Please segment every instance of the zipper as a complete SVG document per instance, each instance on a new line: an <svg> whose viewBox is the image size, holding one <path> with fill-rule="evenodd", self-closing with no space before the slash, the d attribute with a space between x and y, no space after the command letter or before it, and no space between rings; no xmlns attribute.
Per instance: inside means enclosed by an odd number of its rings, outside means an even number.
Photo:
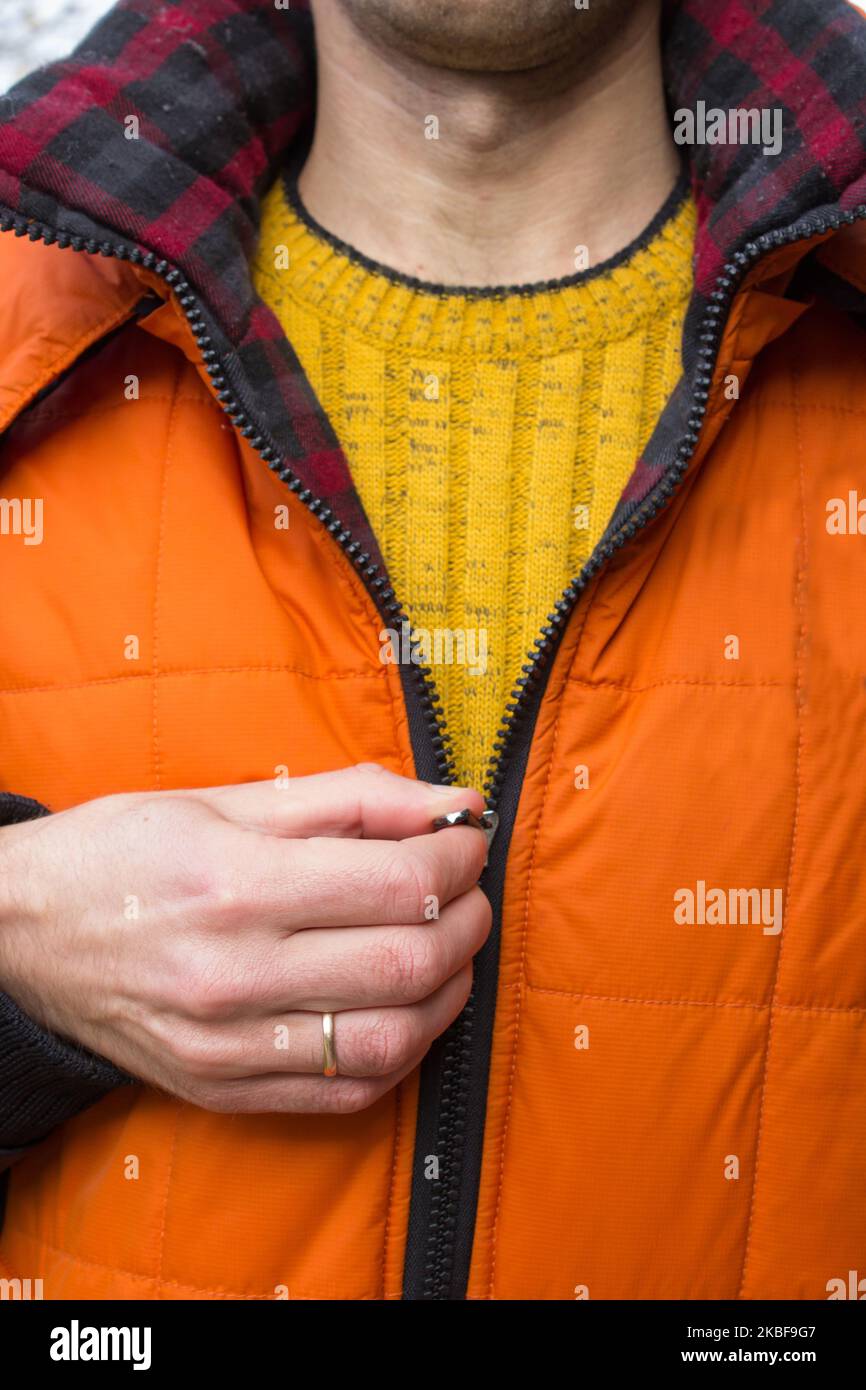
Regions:
<svg viewBox="0 0 866 1390"><path fill-rule="evenodd" d="M472 993L464 1011L432 1048L422 1068L418 1116L419 1134L432 1135L441 1177L432 1184L419 1169L417 1144L403 1297L430 1300L463 1299L468 1282L485 1116L484 1112L497 978L501 906L508 847L536 716L559 641L584 589L600 569L665 507L684 474L700 438L722 332L732 301L746 273L768 252L866 218L865 203L850 211L800 219L788 228L762 234L733 255L715 281L698 337L697 368L685 433L677 447L675 459L634 513L614 533L604 535L581 571L561 594L526 659L497 734L484 786L487 810L498 815L499 831L481 882L494 906L494 924L488 941L477 959ZM413 660L401 669L419 773L449 785L454 782L454 764L443 712L430 668L416 662L419 651L407 614L384 575L336 515L281 458L229 384L226 370L213 345L199 298L180 270L154 253L129 245L66 232L0 207L0 231L58 247L124 261L156 274L172 290L193 334L218 402L233 426L304 506L319 520L357 570L382 619L407 623Z"/></svg>
<svg viewBox="0 0 866 1390"><path fill-rule="evenodd" d="M211 342L200 300L180 271L165 259L134 246L61 231L4 207L0 207L0 231L74 251L127 262L156 274L176 296L176 300L191 329L219 405L238 432L288 488L322 524L356 568L382 619L406 623L413 660L411 666L401 665L401 675L422 711L428 765L432 753L432 768L437 780L446 785L454 781L454 763L441 704L430 669L419 663L419 649L407 615L379 568L329 507L308 488L278 454L229 385L226 370Z"/></svg>
<svg viewBox="0 0 866 1390"><path fill-rule="evenodd" d="M508 845L516 814L519 791L535 721L554 656L567 623L587 585L619 549L663 510L684 475L700 438L723 330L736 292L747 273L765 254L866 218L865 203L852 211L811 218L808 214L787 228L763 234L734 254L716 279L698 336L697 366L684 436L677 447L675 460L629 519L598 544L582 570L561 595L529 653L499 729L484 786L487 810L498 814L499 838L491 850L481 884L493 904L494 918L490 937L475 961L473 988L463 1012L435 1044L422 1066L413 1186L404 1278L404 1298L420 1300L463 1300L469 1277L481 1165L492 1032L496 998L501 910ZM439 1175L434 1185L424 1167L435 1156ZM429 1123L430 1112L438 1113L435 1125Z"/></svg>

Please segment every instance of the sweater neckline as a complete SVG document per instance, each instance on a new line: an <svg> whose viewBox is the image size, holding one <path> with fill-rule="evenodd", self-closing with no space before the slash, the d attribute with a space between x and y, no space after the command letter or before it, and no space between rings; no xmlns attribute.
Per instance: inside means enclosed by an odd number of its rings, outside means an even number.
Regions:
<svg viewBox="0 0 866 1390"><path fill-rule="evenodd" d="M373 261L323 228L305 207L294 178L280 178L264 200L261 236L253 270L260 294L278 313L286 298L345 329L382 344L408 344L414 351L514 353L542 356L559 351L625 340L654 316L686 302L694 286L692 265L696 212L683 174L651 222L631 244L605 262L565 278L537 284L483 288L445 286L412 279ZM282 261L274 252L285 247Z"/></svg>
<svg viewBox="0 0 866 1390"><path fill-rule="evenodd" d="M326 243L337 253L356 265L397 285L434 297L452 297L470 300L515 297L533 297L540 294L583 285L595 278L600 278L633 259L640 250L649 246L688 199L690 190L688 171L683 168L666 199L646 227L629 244L604 261L568 276L523 284L506 284L489 287L482 287L442 284L409 276L367 256L326 229L313 215L304 202L298 185L299 171L284 173L281 183L286 202L295 215L317 239Z"/></svg>

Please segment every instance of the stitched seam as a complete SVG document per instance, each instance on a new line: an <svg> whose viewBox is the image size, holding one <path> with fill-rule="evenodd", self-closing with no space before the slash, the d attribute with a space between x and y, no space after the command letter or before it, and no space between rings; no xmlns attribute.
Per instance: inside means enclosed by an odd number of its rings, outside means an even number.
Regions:
<svg viewBox="0 0 866 1390"><path fill-rule="evenodd" d="M37 686L8 687L0 689L0 696L10 696L59 692L134 681L220 674L284 673L315 681L351 680L356 679L375 680L386 679L387 671L383 665L382 671L362 670L316 674L288 665L250 665L234 667L162 668L157 672L132 672L120 676L102 677L84 681Z"/></svg>
<svg viewBox="0 0 866 1390"><path fill-rule="evenodd" d="M823 1006L803 1003L805 1004L776 1004L776 1012L782 1012L800 1014L807 1016L859 1016L866 1015L866 1007L856 1006Z"/></svg>
<svg viewBox="0 0 866 1390"><path fill-rule="evenodd" d="M491 1236L491 1259L488 1295L491 1299L495 1297L495 1280L499 1226L503 1191L507 1144L512 1110L514 1082L518 1055L522 997L525 979L525 967L530 898L538 843L547 798L549 793L556 750L561 729L563 702L561 698L557 704L557 711L547 776L539 805L528 866L521 938L521 951L518 978L515 984L516 996L514 1030L500 1152L496 1199ZM600 588L600 583L596 583L584 609L583 619L578 629L569 669L573 668L592 607Z"/></svg>
<svg viewBox="0 0 866 1390"><path fill-rule="evenodd" d="M120 411L128 411L130 407L129 400L109 406L95 406L83 409L79 412L69 411L48 411L35 407L29 419L40 423L65 421L72 422L89 420L95 417ZM135 403L136 407L154 403L171 404L175 401L192 405L206 406L213 409L218 409L217 403L209 396L203 398L197 395L179 395L175 398L170 395L149 395L140 397Z"/></svg>
<svg viewBox="0 0 866 1390"><path fill-rule="evenodd" d="M152 746L154 787L157 791L161 789L158 728L158 690L160 619L160 598L167 503L167 486L173 436L177 415L177 393L180 382L181 372L179 366L175 376L174 396L169 415L162 471L156 556L153 587L152 622L152 656L151 667L152 689Z"/></svg>
<svg viewBox="0 0 866 1390"><path fill-rule="evenodd" d="M750 682L746 681L707 681L682 677L664 679L641 686L637 686L614 680L591 681L577 676L567 676L567 683L578 685L591 689L596 688L614 688L630 693L642 693L660 688L672 686L692 686L708 688L752 689L773 688L787 689L792 688L792 682L771 680Z"/></svg>
<svg viewBox="0 0 866 1390"><path fill-rule="evenodd" d="M122 1276L152 1285L157 1281L154 1276L139 1273L115 1266L94 1261L72 1253L7 1222L4 1226L8 1233L18 1235L32 1245L48 1250L73 1264ZM172 1279L163 1279L160 1287L182 1289L191 1293L211 1295L242 1300L275 1301L272 1294L253 1294L226 1289L222 1286L210 1287L188 1284ZM290 1301L306 1301L321 1300L321 1295L293 1295ZM353 1295L353 1301L380 1301L376 1294Z"/></svg>
<svg viewBox="0 0 866 1390"><path fill-rule="evenodd" d="M798 848L802 794L802 767L805 738L804 695L804 667L806 643L806 589L808 565L808 549L805 504L805 484L798 382L796 367L792 367L795 431L797 443L798 477L800 504L800 543L795 588L795 602L800 617L796 655L796 687L795 702L798 725L797 747L795 762L795 802L785 890L785 904L786 918L789 924L789 897L793 871ZM763 1063L749 1211L738 1299L744 1299L757 1202L758 1180L765 1117L769 1070L785 940L787 933L783 930L779 945L770 1004Z"/></svg>
<svg viewBox="0 0 866 1390"><path fill-rule="evenodd" d="M169 1152L160 1228L158 1242L158 1256L155 1280L157 1294L163 1285L163 1277L165 1242L167 1223L167 1215L180 1119L180 1110L176 1107L172 1132L171 1146Z"/></svg>
<svg viewBox="0 0 866 1390"><path fill-rule="evenodd" d="M392 1226L392 1215L396 1189L396 1177L402 1127L402 1082L396 1087L395 1100L395 1128L383 1239L381 1267L381 1297L386 1298L387 1257Z"/></svg>
<svg viewBox="0 0 866 1390"><path fill-rule="evenodd" d="M639 1006L749 1009L760 1012L768 1010L771 1004L751 1001L727 1000L651 999L628 996L612 996L540 986L526 980L525 985L526 990L535 994L587 1001ZM808 1003L776 1004L776 1011L818 1016L849 1015L866 1015L866 1006L824 1006Z"/></svg>
<svg viewBox="0 0 866 1390"><path fill-rule="evenodd" d="M608 996L584 992L563 990L538 986L526 980L526 989L537 994L595 1002L662 1007L732 1008L762 1011L769 1009L769 1004L749 1001L723 1000L651 999L623 996Z"/></svg>
<svg viewBox="0 0 866 1390"><path fill-rule="evenodd" d="M862 416L866 416L866 408L861 408L818 402L781 402L771 398L766 399L761 395L760 404L762 409L766 406L784 408L796 414L823 412L842 415L847 414Z"/></svg>
<svg viewBox="0 0 866 1390"><path fill-rule="evenodd" d="M135 304L142 296L137 292L121 308L116 308L97 324L88 328L68 347L54 357L40 375L12 395L0 416L0 428L6 428L12 421L20 403L33 398L47 385L66 370L81 354L87 344L95 342L128 319Z"/></svg>

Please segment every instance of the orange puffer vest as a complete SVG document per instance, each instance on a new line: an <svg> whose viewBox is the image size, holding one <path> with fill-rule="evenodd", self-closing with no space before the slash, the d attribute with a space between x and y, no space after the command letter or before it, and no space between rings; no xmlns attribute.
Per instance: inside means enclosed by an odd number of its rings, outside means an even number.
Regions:
<svg viewBox="0 0 866 1390"><path fill-rule="evenodd" d="M828 1282L866 1268L866 673L866 338L856 316L866 305L866 158L838 134L817 154L826 112L808 104L794 164L715 163L711 147L692 150L702 229L681 383L594 558L554 611L507 719L490 791L503 819L485 881L496 915L469 1007L414 1076L369 1111L345 1117L212 1115L143 1087L122 1089L69 1122L12 1169L0 1259L6 1277L42 1277L47 1299L827 1298ZM29 545L10 521L0 539L0 774L3 786L59 809L112 792L240 782L376 760L405 775L445 776L437 717L422 673L381 664L379 633L394 604L337 445L265 306L242 302L247 233L224 226L283 161L291 130L272 115L222 170L173 187L182 215L120 199L121 156L89 168L58 132L64 118L122 121L138 72L143 146L128 142L142 203L165 197L140 182L155 151L172 161L147 94L162 66L213 63L216 23L240 68L247 20L270 31L287 16L247 0L188 5L188 28L171 35L150 4L151 47L120 6L78 62L57 72L54 107L42 72L0 132L0 399L2 498L42 501L42 543ZM669 64L680 64L685 97L709 67L682 57L698 16L709 35L725 6L693 3L669 31ZM827 6L829 20L862 64L862 18L843 4ZM114 96L73 77L96 66L101 41ZM259 81L261 42L244 74Z"/></svg>

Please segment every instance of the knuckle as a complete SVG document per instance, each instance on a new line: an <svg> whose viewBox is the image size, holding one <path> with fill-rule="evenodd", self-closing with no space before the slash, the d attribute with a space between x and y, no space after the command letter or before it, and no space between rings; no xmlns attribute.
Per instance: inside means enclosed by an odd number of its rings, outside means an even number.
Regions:
<svg viewBox="0 0 866 1390"><path fill-rule="evenodd" d="M485 837L479 832L472 830L461 835L461 843L458 843L456 834L448 844L454 847L456 853L459 848L460 856L457 866L457 882L464 891L468 891L477 884L484 870L487 853L487 845Z"/></svg>
<svg viewBox="0 0 866 1390"><path fill-rule="evenodd" d="M205 1079L214 1077L218 1073L223 1062L213 1041L197 1031L191 1031L185 1033L177 1034L171 1039L170 1048L172 1060L185 1076L196 1079Z"/></svg>
<svg viewBox="0 0 866 1390"><path fill-rule="evenodd" d="M436 894L436 885L426 863L422 863L420 857L405 849L386 857L383 864L381 890L386 912L392 920L408 922L420 922L424 920L425 906L430 894Z"/></svg>
<svg viewBox="0 0 866 1390"><path fill-rule="evenodd" d="M382 1093L380 1087L375 1082L363 1079L344 1079L339 1087L334 1087L331 1095L327 1097L327 1108L333 1113L344 1115L355 1114L367 1109L378 1100Z"/></svg>
<svg viewBox="0 0 866 1390"><path fill-rule="evenodd" d="M247 1001L247 989L237 974L232 973L223 961L202 965L201 957L189 972L184 986L181 991L180 1007L185 1015L200 1023L216 1022L234 1016Z"/></svg>
<svg viewBox="0 0 866 1390"><path fill-rule="evenodd" d="M428 996L439 985L441 973L440 950L431 932L418 928L395 933L385 938L380 947L380 967L382 983L388 997L407 1003L415 1002Z"/></svg>
<svg viewBox="0 0 866 1390"><path fill-rule="evenodd" d="M357 1041L357 1056L359 1069L367 1076L385 1076L397 1070L411 1055L414 1039L410 1020L400 1010L370 1016L369 1020L362 1028Z"/></svg>
<svg viewBox="0 0 866 1390"><path fill-rule="evenodd" d="M267 1098L245 1086L210 1083L201 1083L185 1087L176 1087L176 1093L201 1109L215 1114L236 1115L251 1113L287 1113L352 1115L367 1109L384 1094L381 1081L364 1078L339 1078L337 1082L322 1082L315 1092L309 1091L302 1095L288 1093L272 1094Z"/></svg>
<svg viewBox="0 0 866 1390"><path fill-rule="evenodd" d="M492 926L493 917L492 906L488 897L481 888L474 887L470 894L474 920L477 926L481 944L487 938Z"/></svg>
<svg viewBox="0 0 866 1390"><path fill-rule="evenodd" d="M476 832L473 837L473 846L474 854L471 862L472 876L472 883L476 884L481 877L487 864L489 848L486 836Z"/></svg>
<svg viewBox="0 0 866 1390"><path fill-rule="evenodd" d="M226 869L223 865L214 865L206 875L204 893L205 909L209 916L220 921L234 921L242 910L243 898L237 880Z"/></svg>
<svg viewBox="0 0 866 1390"><path fill-rule="evenodd" d="M224 917L232 917L239 907L240 897L237 881L226 864L227 855L214 853L210 847L198 846L194 861L176 855L172 861L168 886L185 911L191 912L193 920L206 924L221 922Z"/></svg>
<svg viewBox="0 0 866 1390"><path fill-rule="evenodd" d="M246 1108L243 1091L227 1086L205 1085L196 1088L190 1095L190 1100L199 1108L215 1114L236 1114L243 1113Z"/></svg>

